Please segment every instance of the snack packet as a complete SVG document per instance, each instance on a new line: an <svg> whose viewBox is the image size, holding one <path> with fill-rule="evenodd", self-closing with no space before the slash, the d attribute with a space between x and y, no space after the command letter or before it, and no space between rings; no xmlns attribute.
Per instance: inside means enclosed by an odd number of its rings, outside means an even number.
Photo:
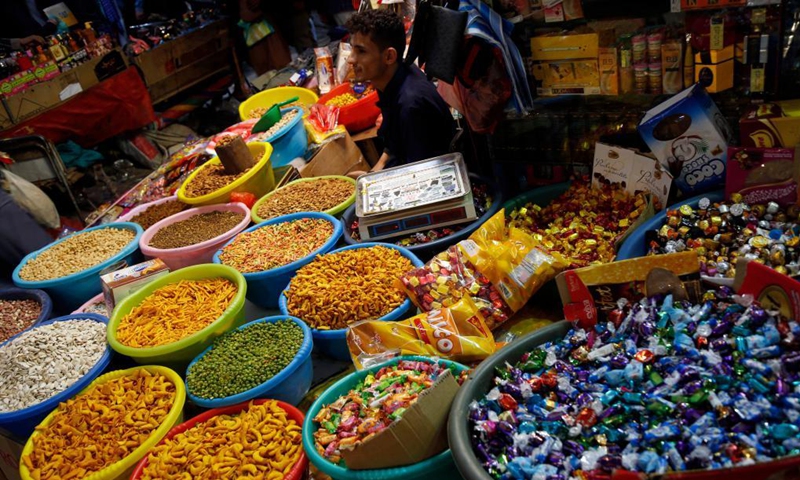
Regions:
<svg viewBox="0 0 800 480"><path fill-rule="evenodd" d="M466 295L450 306L424 313L399 322L368 321L357 322L349 326L347 333L347 342L354 365L359 369L366 368L399 355L420 355L444 358L463 363L468 363L482 361L496 351L494 339L475 303Z"/></svg>
<svg viewBox="0 0 800 480"><path fill-rule="evenodd" d="M333 64L333 60L328 47L319 47L313 49L316 57L316 68L319 91L323 95L328 93L334 87Z"/></svg>
<svg viewBox="0 0 800 480"><path fill-rule="evenodd" d="M346 42L340 42L337 56L335 82L338 85L342 84L346 81L355 79L352 66L347 62L352 51L352 48L350 44Z"/></svg>

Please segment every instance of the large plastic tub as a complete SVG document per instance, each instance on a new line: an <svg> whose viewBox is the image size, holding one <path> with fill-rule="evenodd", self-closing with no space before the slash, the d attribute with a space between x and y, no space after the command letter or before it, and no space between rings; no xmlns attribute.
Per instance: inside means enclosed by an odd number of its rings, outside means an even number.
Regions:
<svg viewBox="0 0 800 480"><path fill-rule="evenodd" d="M129 266L138 263L141 259L141 254L139 250L139 240L143 233L142 227L137 224L128 222L116 222L85 229L75 234L79 234L95 230L111 228L118 228L130 230L135 233L134 239L119 252L110 258L90 268L59 278L41 281L30 281L22 280L19 276L20 269L29 261L51 247L64 241L66 237L27 255L13 271L13 281L17 287L29 289L42 289L50 296L54 303L54 309L58 312L71 312L88 300L102 291L100 276L101 271L123 260Z"/></svg>
<svg viewBox="0 0 800 480"><path fill-rule="evenodd" d="M211 262L215 252L232 238L250 225L250 210L243 204L239 202L216 205L212 205L190 209L171 216L158 222L144 232L140 240L140 247L143 254L150 258L159 258L173 271L189 266ZM149 246L151 240L158 231L170 225L197 215L214 211L233 212L244 214L244 218L233 228L214 238L189 246L171 249L160 249Z"/></svg>
<svg viewBox="0 0 800 480"><path fill-rule="evenodd" d="M562 320L523 337L506 346L481 363L469 376L458 392L451 408L448 424L448 439L458 470L465 480L490 480L494 479L482 467L472 448L470 437L472 432L468 424L469 405L483 397L494 385L495 368L517 362L524 353L531 351L542 344L563 338L573 326L568 322ZM668 473L662 476L654 475L648 478L666 480L715 480L719 479L740 480L776 478L796 478L800 467L800 455L788 458L741 467L711 470L698 470L679 473ZM646 477L631 472L617 471L612 478L625 479L642 479ZM309 411L307 418L311 418L316 414Z"/></svg>
<svg viewBox="0 0 800 480"><path fill-rule="evenodd" d="M261 307L269 309L278 309L278 301L282 290L295 274L299 268L309 263L318 255L326 253L334 248L342 234L342 225L333 217L324 213L310 212L302 212L283 216L262 222L241 233L248 233L267 226L305 218L324 219L332 223L334 230L331 236L325 244L305 257L286 265L261 272L242 274L248 284L247 299ZM220 256L224 248L236 239L235 236L213 255L213 263L222 264Z"/></svg>
<svg viewBox="0 0 800 480"><path fill-rule="evenodd" d="M428 479L445 480L456 480L460 478L454 467L453 456L449 450L412 465L382 469L368 470L353 470L334 464L323 457L316 451L313 433L319 428L313 419L325 405L331 404L341 396L346 394L368 375L377 372L383 367L397 364L400 360L412 360L433 363L433 359L420 356L402 356L371 368L354 372L343 378L324 391L307 412L303 426L303 446L312 464L323 473L330 476L335 480L424 480ZM459 372L467 369L464 365L446 360L439 360L439 364L452 365Z"/></svg>
<svg viewBox="0 0 800 480"><path fill-rule="evenodd" d="M185 399L185 392L182 380L178 374L171 369L161 366L142 366L129 369L110 372L98 378L85 389L81 393L109 381L133 374L137 369L144 369L154 374L161 374L165 376L175 385L176 393L174 402L163 422L142 444L121 460L107 467L84 478L86 480L117 480L128 479L137 463L145 456L150 449L160 442L163 437L176 425L182 422ZM33 442L34 438L42 433L36 431L28 440L22 451L23 456L31 453L34 447ZM34 480L30 472L22 461L20 463L20 473L22 480ZM52 411L39 425L41 428L50 425L58 409Z"/></svg>
<svg viewBox="0 0 800 480"><path fill-rule="evenodd" d="M498 212L503 204L503 195L496 182L490 179L473 174L469 174L471 181L489 185L493 201L491 207L480 217L461 230L448 236L426 243L404 247L423 260L428 260L437 254L444 251L451 246L467 238L485 222ZM344 242L349 245L356 245L362 243L351 238L351 227L356 218L355 205L351 205L343 214L341 220L344 230ZM381 240L388 243L391 239Z"/></svg>
<svg viewBox="0 0 800 480"><path fill-rule="evenodd" d="M338 176L331 175L327 176L321 176L317 177L303 178L294 181L280 188L286 188L291 185L301 182L311 182L319 180L333 178L347 181L353 184L353 194L345 201L329 209L321 212L335 217L338 216L355 202L355 180L345 176ZM251 211L252 218L255 223L260 223L266 220L258 216L258 211L261 205L272 195L280 189L279 189L269 193L257 201L254 205Z"/></svg>
<svg viewBox="0 0 800 480"><path fill-rule="evenodd" d="M290 86L288 87L277 87L257 93L244 101L239 106L239 114L242 121L250 119L249 113L256 108L269 108L276 104L290 99L294 97L298 97L298 103L309 107L318 102L319 98L316 93L308 89Z"/></svg>
<svg viewBox="0 0 800 480"><path fill-rule="evenodd" d="M173 196L166 197L146 203L137 206L132 209L118 218L117 221L122 222L129 222L135 217L142 213L152 206L158 205L169 202L178 200L177 195L171 195Z"/></svg>
<svg viewBox="0 0 800 480"><path fill-rule="evenodd" d="M235 405L209 410L173 428L159 443L160 444L194 427L199 424L204 423L220 415L231 415L239 413L248 408L250 402L245 402ZM299 480L304 479L308 469L308 459L304 451L301 448L299 458L287 475L281 478L285 480ZM298 425L302 425L304 420L304 415L294 407L283 402L278 401L278 406L286 412L288 418L295 421ZM130 478L136 480L140 479L144 471L148 464L149 455L145 455L136 467ZM259 405L271 401L268 399L254 400L254 404Z"/></svg>
<svg viewBox="0 0 800 480"><path fill-rule="evenodd" d="M351 133L356 133L367 129L375 125L376 120L380 114L380 109L377 105L378 99L377 89L358 100L357 102L340 108L338 122L339 124L344 126ZM318 103L323 104L340 95L349 93L354 94L351 83L347 82L336 87L319 99Z"/></svg>
<svg viewBox="0 0 800 480"><path fill-rule="evenodd" d="M308 391L311 384L313 373L311 357L313 342L310 328L302 320L288 316L272 316L252 321L239 327L235 330L243 330L255 324L262 323L274 323L285 320L291 321L302 327L304 339L300 348L291 362L275 376L253 388L232 396L216 399L207 399L193 395L187 381L186 386L189 399L198 406L205 408L215 408L226 407L257 398L269 398L279 400L292 405L297 405ZM195 364L215 347L211 346L194 359L186 370L186 376Z"/></svg>
<svg viewBox="0 0 800 480"><path fill-rule="evenodd" d="M351 360L350 353L346 341L347 329L327 330L320 330L311 328L314 344L320 353L329 357L340 360ZM328 254L334 254L342 251L361 248L368 248L379 245L397 250L404 256L409 259L415 268L420 268L425 264L407 249L392 244L378 243L362 243L357 245L353 245L334 250ZM407 297L402 304L377 320L384 321L392 321L405 318L412 310L413 304ZM279 299L279 308L282 314L290 317L285 292L291 284L287 284Z"/></svg>
<svg viewBox="0 0 800 480"><path fill-rule="evenodd" d="M267 142L272 145L273 151L271 160L273 168L277 168L287 165L294 159L298 157L304 157L308 146L308 137L302 119L302 110L299 106L280 110L284 116L291 111L297 111L298 113L291 121L269 137L263 139L262 141Z"/></svg>
<svg viewBox="0 0 800 480"><path fill-rule="evenodd" d="M724 200L724 192L720 191L716 191L690 198L679 203L672 205L658 213L644 223L630 234L628 238L624 241L617 253L616 260L625 260L640 257L647 255L648 249L646 242L646 232L660 229L666 222L666 211L678 209L680 206L687 205L697 209L699 202L702 198L708 198L712 203Z"/></svg>
<svg viewBox="0 0 800 480"><path fill-rule="evenodd" d="M9 287L10 288L0 289L0 300L34 300L40 305L41 309L39 316L28 329L35 327L40 323L50 318L53 308L52 302L49 296L43 290L31 289L25 289Z"/></svg>
<svg viewBox="0 0 800 480"><path fill-rule="evenodd" d="M92 305L100 302L104 303L104 293L101 293L94 297L93 297L71 313L76 314L87 312L88 313L93 313L86 310ZM101 316L106 316L97 314Z"/></svg>
<svg viewBox="0 0 800 480"><path fill-rule="evenodd" d="M211 264L201 264L172 272L149 283L116 306L111 316L108 329L108 340L111 348L141 364L165 364L183 368L193 359L212 344L215 338L244 323L244 308L247 285L241 274L230 267ZM237 287L237 291L231 303L219 318L201 330L178 341L169 344L146 348L135 348L123 345L116 339L116 332L122 318L158 288L184 280L201 280L211 278L224 278L233 282Z"/></svg>
<svg viewBox="0 0 800 480"><path fill-rule="evenodd" d="M177 196L180 201L195 206L205 206L230 202L230 195L234 192L250 192L258 198L273 190L275 186L274 174L272 168L274 164L274 156L273 145L260 142L251 142L246 145L257 161L256 165L239 178L227 185L211 193L196 197L187 197L186 188L195 177L204 169L212 165L217 165L221 163L218 157L213 158L193 171L180 187L177 192Z"/></svg>
<svg viewBox="0 0 800 480"><path fill-rule="evenodd" d="M533 190L523 193L507 201L503 206L507 213L531 203L533 203L542 207L546 206L551 202L562 194L567 191L571 184L569 181L561 183L534 188Z"/></svg>
<svg viewBox="0 0 800 480"><path fill-rule="evenodd" d="M109 365L112 353L107 345L105 352L94 366L81 378L61 392L44 401L26 408L12 412L0 413L0 427L4 428L21 438L27 438L38 424L54 409L61 403L71 398L83 389L99 376ZM77 319L86 319L105 324L109 323L107 318L98 315L83 313L64 316L40 322L35 328L52 324L56 322ZM19 333L1 345L4 345L16 338L24 332Z"/></svg>

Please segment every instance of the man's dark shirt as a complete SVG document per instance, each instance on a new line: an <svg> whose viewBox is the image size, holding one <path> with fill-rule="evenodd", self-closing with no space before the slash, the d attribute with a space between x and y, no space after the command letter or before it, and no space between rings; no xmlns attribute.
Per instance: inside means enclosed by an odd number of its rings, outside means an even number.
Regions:
<svg viewBox="0 0 800 480"><path fill-rule="evenodd" d="M379 133L390 156L385 168L402 165L448 153L450 145L456 130L454 121L448 106L438 93L435 86L430 82L418 67L401 64L383 92L379 92L379 106L383 115L383 120Z"/></svg>

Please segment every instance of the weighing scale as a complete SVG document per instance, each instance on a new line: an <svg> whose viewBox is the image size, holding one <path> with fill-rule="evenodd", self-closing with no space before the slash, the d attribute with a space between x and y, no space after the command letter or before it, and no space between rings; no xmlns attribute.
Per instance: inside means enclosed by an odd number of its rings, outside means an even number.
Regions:
<svg viewBox="0 0 800 480"><path fill-rule="evenodd" d="M473 221L478 218L474 205L472 192L467 170L461 153L454 153L368 174L358 177L356 184L356 214L359 220L359 232L363 240L376 240L406 235L425 230Z"/></svg>

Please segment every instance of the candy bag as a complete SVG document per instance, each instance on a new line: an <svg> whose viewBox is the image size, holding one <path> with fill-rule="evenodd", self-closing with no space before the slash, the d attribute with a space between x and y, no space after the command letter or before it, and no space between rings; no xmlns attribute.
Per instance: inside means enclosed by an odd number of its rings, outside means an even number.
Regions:
<svg viewBox="0 0 800 480"><path fill-rule="evenodd" d="M399 355L419 355L440 357L463 363L468 363L482 361L495 351L494 339L475 303L467 296L448 307L432 310L400 322L366 321L358 322L349 326L346 338L353 362L357 369L368 368L373 364L379 363Z"/></svg>

